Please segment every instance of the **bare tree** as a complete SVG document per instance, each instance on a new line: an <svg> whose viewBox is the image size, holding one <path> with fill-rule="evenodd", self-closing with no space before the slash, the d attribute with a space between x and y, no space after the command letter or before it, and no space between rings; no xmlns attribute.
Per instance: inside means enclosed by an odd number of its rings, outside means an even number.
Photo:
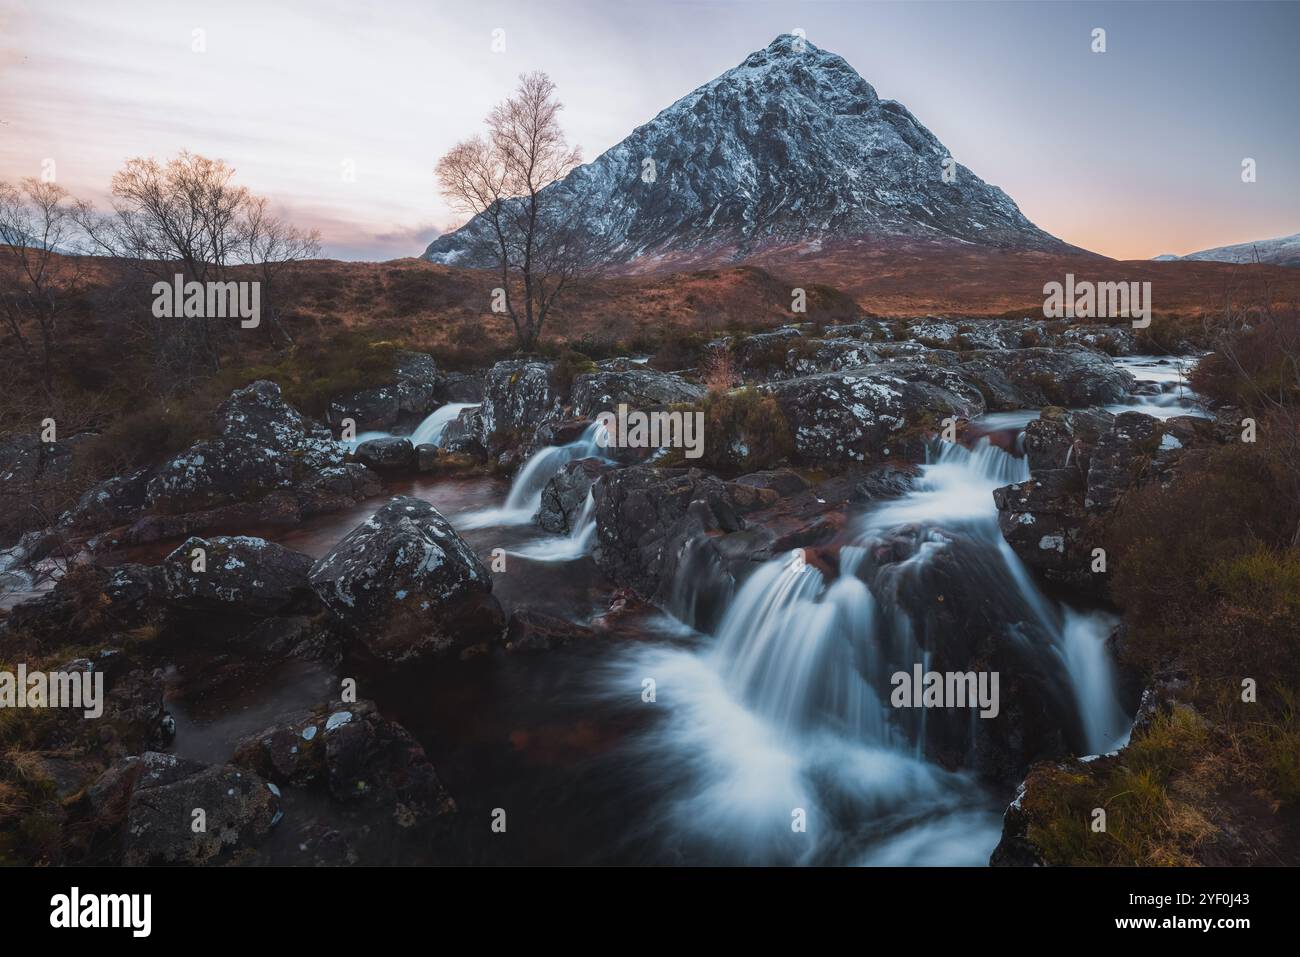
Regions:
<svg viewBox="0 0 1300 957"><path fill-rule="evenodd" d="M42 385L48 397L53 391L53 356L59 322L67 303L82 291L83 261L76 253L78 204L62 186L28 177L15 186L0 181L0 319L28 361L40 361ZM39 358L31 340L34 336L39 342Z"/></svg>
<svg viewBox="0 0 1300 957"><path fill-rule="evenodd" d="M113 177L111 211L103 215L89 213L80 220L95 247L157 280L179 272L185 282L227 282L236 267L256 266L262 283L273 282L287 263L319 254L319 237L314 233L304 234L270 212L267 201L234 182L235 170L222 161L184 152L163 164L152 158L133 158ZM160 362L170 374L220 369L221 346L233 342L227 326L214 325L210 317L184 323L148 316ZM287 341L277 304L272 323Z"/></svg>
<svg viewBox="0 0 1300 957"><path fill-rule="evenodd" d="M488 134L461 141L439 160L436 170L442 193L459 212L482 217L486 225L480 255L493 261L501 279L506 309L512 321L521 351L534 350L554 303L574 279L594 274L602 260L591 237L583 230L574 199L555 185L581 162L580 150L569 146L558 119L562 105L555 97L555 85L544 72L523 74L514 95L497 105L487 117Z"/></svg>
<svg viewBox="0 0 1300 957"><path fill-rule="evenodd" d="M250 199L244 212L246 227L246 260L257 268L262 286L263 318L267 319L267 334L273 338L278 333L285 343L292 344L293 340L281 322L283 300L280 294L280 281L291 264L318 257L321 249L319 234L315 231L304 233L271 213L266 198L256 197Z"/></svg>

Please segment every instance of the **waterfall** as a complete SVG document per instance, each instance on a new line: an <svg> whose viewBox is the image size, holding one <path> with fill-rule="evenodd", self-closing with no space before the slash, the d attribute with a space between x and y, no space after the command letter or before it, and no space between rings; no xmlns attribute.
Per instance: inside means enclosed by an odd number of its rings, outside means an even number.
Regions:
<svg viewBox="0 0 1300 957"><path fill-rule="evenodd" d="M933 613L945 599L939 584L956 581L970 604L1004 625L1003 647L1035 665L1064 715L1062 731L1087 752L1106 750L1121 739L1127 719L1118 703L1105 640L1112 623L1109 616L1060 608L1043 593L998 531L993 489L1029 478L1028 465L983 440L973 448L937 443L910 492L859 517L840 553L838 575L830 582L797 551L761 565L742 582L717 623L694 647L635 649L613 667L610 689L653 678L669 715L636 740L647 766L675 779L656 826L669 828L682 842L738 861L779 863L984 864L998 837L1001 805L969 772L944 771L926 752L931 735L965 739L965 765L973 767L978 717L952 709L893 708L888 700L891 674L919 664L928 669L940 643L954 639ZM706 582L699 562L684 562L670 611L694 614L699 594L726 593L729 582ZM791 814L807 815L807 838L791 839Z"/></svg>
<svg viewBox="0 0 1300 957"><path fill-rule="evenodd" d="M441 445L443 434L448 424L458 416L463 409L476 407L477 403L449 403L441 406L424 418L412 433L405 435L384 431L367 431L359 434L353 439L344 443L354 452L360 444L369 440L385 438L408 438L413 445L426 444Z"/></svg>
<svg viewBox="0 0 1300 957"><path fill-rule="evenodd" d="M428 444L441 446L444 431L449 423L458 417L463 410L475 407L476 403L450 403L442 406L426 417L412 433L409 438L413 445Z"/></svg>
<svg viewBox="0 0 1300 957"><path fill-rule="evenodd" d="M549 537L512 550L510 553L539 561L558 562L574 560L587 554L597 529L595 514L594 494L589 489L581 512L567 535L563 537Z"/></svg>
<svg viewBox="0 0 1300 957"><path fill-rule="evenodd" d="M587 427L578 440L564 445L542 447L527 459L515 475L503 507L478 511L460 516L457 521L458 527L471 528L524 524L532 521L540 507L542 493L547 483L570 462L600 455L608 436L604 426L597 422Z"/></svg>

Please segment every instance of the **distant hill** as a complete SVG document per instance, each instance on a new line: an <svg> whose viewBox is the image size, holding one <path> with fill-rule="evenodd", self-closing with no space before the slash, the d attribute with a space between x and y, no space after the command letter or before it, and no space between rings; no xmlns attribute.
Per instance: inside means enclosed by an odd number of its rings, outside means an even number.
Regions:
<svg viewBox="0 0 1300 957"><path fill-rule="evenodd" d="M1289 236L1217 247L1181 256L1166 254L1154 257L1154 261L1191 261L1237 263L1256 263L1281 266L1300 267L1300 232Z"/></svg>

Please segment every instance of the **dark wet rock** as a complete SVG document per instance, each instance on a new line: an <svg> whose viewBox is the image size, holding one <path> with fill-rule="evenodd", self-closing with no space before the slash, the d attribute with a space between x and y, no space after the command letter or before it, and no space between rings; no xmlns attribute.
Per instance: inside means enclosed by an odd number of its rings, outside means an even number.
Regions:
<svg viewBox="0 0 1300 957"><path fill-rule="evenodd" d="M423 416L432 412L444 401L441 397L442 377L433 356L426 353L404 352L398 356L395 368L395 387L399 412Z"/></svg>
<svg viewBox="0 0 1300 957"><path fill-rule="evenodd" d="M83 494L77 504L63 519L62 523L82 531L98 530L118 526L134 520L145 508L148 482L151 474L150 469L141 469L124 476L116 476L98 483Z"/></svg>
<svg viewBox="0 0 1300 957"><path fill-rule="evenodd" d="M944 418L970 418L985 411L979 391L954 371L918 361L878 364L848 371L807 376L765 386L777 399L793 433L797 456L808 462L866 461L889 457L905 439L930 430L938 431Z"/></svg>
<svg viewBox="0 0 1300 957"><path fill-rule="evenodd" d="M414 449L409 439L397 437L387 437L369 440L359 444L354 453L355 459L362 464L378 471L388 471L409 469L413 467L415 460Z"/></svg>
<svg viewBox="0 0 1300 957"><path fill-rule="evenodd" d="M294 478L293 462L280 451L252 441L225 438L200 442L163 464L147 483L147 504L151 510L167 514L203 511L218 506L259 497L274 489L289 488Z"/></svg>
<svg viewBox="0 0 1300 957"><path fill-rule="evenodd" d="M226 766L214 766L173 778L173 771L154 782L147 773L139 776L130 800L125 837L125 863L132 866L166 864L201 865L226 861L254 848L280 819L280 797L272 785L247 770ZM202 809L205 827L199 832L194 831L195 810Z"/></svg>
<svg viewBox="0 0 1300 957"><path fill-rule="evenodd" d="M596 562L615 583L630 587L650 599L663 587L671 586L676 564L689 540L712 531L737 531L745 526L730 499L726 486L720 479L696 469L660 469L636 466L607 473L593 487L597 527L597 542L594 553Z"/></svg>
<svg viewBox="0 0 1300 957"><path fill-rule="evenodd" d="M347 449L331 437L329 431L305 418L283 400L279 385L266 380L259 380L242 389L236 390L217 410L216 421L222 437L256 444L267 450L289 456L302 469L314 470L342 464Z"/></svg>
<svg viewBox="0 0 1300 957"><path fill-rule="evenodd" d="M358 392L332 400L328 410L329 423L337 431L342 430L350 420L356 434L368 431L388 431L398 422L401 411L397 389L393 386L383 386Z"/></svg>
<svg viewBox="0 0 1300 957"><path fill-rule="evenodd" d="M556 393L552 384L553 362L520 359L497 362L486 376L483 401L477 416L477 440L493 456L532 435L542 422L557 415L564 398Z"/></svg>
<svg viewBox="0 0 1300 957"><path fill-rule="evenodd" d="M1114 415L1101 409L1067 410L1057 407L1050 407L1043 410L1041 417L1028 423L1024 431L1024 451L1031 469L1072 467L1086 473L1093 448L1100 437L1112 427Z"/></svg>
<svg viewBox="0 0 1300 957"><path fill-rule="evenodd" d="M213 611L264 616L280 612L302 598L308 590L307 576L314 562L311 557L260 538L244 536L215 536L207 539L192 536L169 554L163 563L167 600L171 605L191 611ZM196 548L204 551L204 571L194 570Z"/></svg>
<svg viewBox="0 0 1300 957"><path fill-rule="evenodd" d="M1035 347L1008 351L982 350L966 353L961 368L963 373L978 383L993 411L1041 407L1047 405L1078 407L1115 403L1124 398L1133 385L1134 379L1130 373L1116 366L1107 355L1084 348L1058 348Z"/></svg>
<svg viewBox="0 0 1300 957"><path fill-rule="evenodd" d="M465 373L444 373L439 380L437 396L441 403L478 403L482 401L484 393L484 377Z"/></svg>
<svg viewBox="0 0 1300 957"><path fill-rule="evenodd" d="M481 406L464 409L446 425L441 437L441 447L446 451L470 456L481 462L487 459L487 449L481 438L482 426Z"/></svg>
<svg viewBox="0 0 1300 957"><path fill-rule="evenodd" d="M332 513L382 492L382 482L376 473L360 462L351 462L321 470L301 483L295 490L299 505L300 518L304 519L317 515Z"/></svg>
<svg viewBox="0 0 1300 957"><path fill-rule="evenodd" d="M1029 837L1029 819L1022 806L1026 793L1026 782L1018 786L1016 796L1004 813L1001 839L991 854L989 865L996 867L1040 867L1047 866L1042 850L1035 845Z"/></svg>
<svg viewBox="0 0 1300 957"><path fill-rule="evenodd" d="M396 497L354 529L313 567L309 579L318 596L372 655L390 664L422 658L457 656L482 643L499 639L504 625L502 610L493 596L491 574L443 516L429 502L409 497Z"/></svg>
<svg viewBox="0 0 1300 957"><path fill-rule="evenodd" d="M594 421L590 418L569 418L560 420L550 420L542 424L535 433L533 445L537 447L567 445L580 440Z"/></svg>
<svg viewBox="0 0 1300 957"><path fill-rule="evenodd" d="M336 702L247 737L237 745L235 763L285 788L320 788L340 807L364 812L365 827L379 832L385 845L406 842L457 809L421 746L402 726L382 716L372 702L363 700L354 703Z"/></svg>
<svg viewBox="0 0 1300 957"><path fill-rule="evenodd" d="M857 503L866 504L900 497L911 490L916 479L920 474L920 469L917 465L888 463L872 469L854 488L852 500Z"/></svg>
<svg viewBox="0 0 1300 957"><path fill-rule="evenodd" d="M436 471L438 457L441 450L437 445L430 443L422 443L414 447L414 462L416 470L422 474Z"/></svg>
<svg viewBox="0 0 1300 957"><path fill-rule="evenodd" d="M1092 452L1087 475L1086 507L1090 510L1106 510L1116 505L1124 492L1136 482L1159 448L1161 440L1159 422L1153 417L1137 412L1126 412L1116 416L1111 429L1099 438Z"/></svg>
<svg viewBox="0 0 1300 957"><path fill-rule="evenodd" d="M276 490L289 488L301 477L343 464L346 448L332 439L327 429L316 426L283 401L279 386L261 379L233 393L216 411L219 438L202 441L163 464L146 483L146 505L151 511L171 515L198 512L225 505L256 500Z"/></svg>
<svg viewBox="0 0 1300 957"><path fill-rule="evenodd" d="M1029 480L996 489L993 494L998 513L999 529L1010 546L1027 566L1056 581L1085 584L1091 580L1090 559L1091 547L1085 536L1086 518L1083 502L1084 481L1082 473L1075 467L1054 469L1036 469Z"/></svg>
<svg viewBox="0 0 1300 957"><path fill-rule="evenodd" d="M517 653L524 653L554 650L576 641L584 641L595 637L597 632L590 628L578 625L564 619L526 608L513 610L507 626L506 641L508 650Z"/></svg>
<svg viewBox="0 0 1300 957"><path fill-rule="evenodd" d="M540 509L535 519L544 530L559 534L567 534L573 531L587 506L593 484L611 468L610 464L598 458L588 458L570 462L548 481L542 492Z"/></svg>
<svg viewBox="0 0 1300 957"><path fill-rule="evenodd" d="M672 405L692 403L702 398L706 392L703 387L687 381L676 374L657 371L646 367L638 366L624 371L603 370L578 375L574 380L571 392L572 411L575 416L590 418L603 411L612 411L625 404L629 410L646 411Z"/></svg>

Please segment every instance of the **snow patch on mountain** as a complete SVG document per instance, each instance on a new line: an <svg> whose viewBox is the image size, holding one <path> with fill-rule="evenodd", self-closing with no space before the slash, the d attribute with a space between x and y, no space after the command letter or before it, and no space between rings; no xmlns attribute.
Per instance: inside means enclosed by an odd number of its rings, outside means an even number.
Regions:
<svg viewBox="0 0 1300 957"><path fill-rule="evenodd" d="M683 253L725 252L738 260L768 245L865 236L889 236L954 240L978 245L1064 251L1074 249L1034 226L1007 195L958 163L953 182L944 182L943 165L950 151L900 103L883 99L843 58L787 34L746 58L740 65L687 94L608 151L552 186L618 263L670 254L679 263ZM478 216L459 230L438 238L426 249L426 258L442 264L476 265L488 223ZM654 162L653 182L642 179L643 160Z"/></svg>

